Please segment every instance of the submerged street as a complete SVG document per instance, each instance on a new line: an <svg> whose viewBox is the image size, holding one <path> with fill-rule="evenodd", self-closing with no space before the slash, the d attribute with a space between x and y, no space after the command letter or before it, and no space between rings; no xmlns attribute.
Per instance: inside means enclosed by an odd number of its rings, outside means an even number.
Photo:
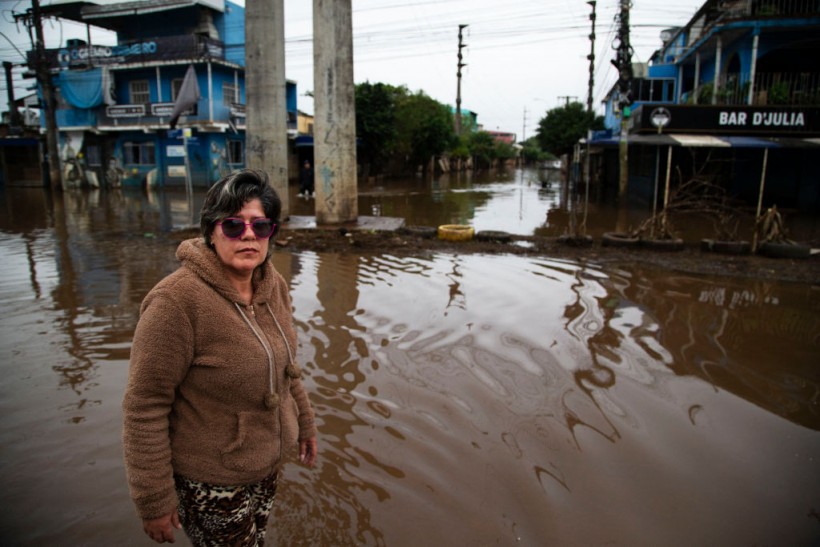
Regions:
<svg viewBox="0 0 820 547"><path fill-rule="evenodd" d="M513 545L717 545L809 545L820 540L820 394L820 291L807 284L682 274L639 263L618 267L546 257L443 253L399 257L389 254L291 252L284 248L274 252L273 263L290 283L299 338L298 353L319 426L319 461L312 471L292 462L287 468L268 531L271 545ZM184 193L134 189L50 195L40 189L5 189L0 197L0 305L0 368L0 460L2 464L0 538L12 545L148 545L128 495L120 448L121 409L131 341L143 295L176 267L174 229L195 223L204 192L187 199ZM557 181L544 171L518 170L481 177L449 177L360 186L359 214L405 218L408 225L471 224L477 229L561 236L573 212ZM595 237L613 228L618 213L599 205L590 208L589 231ZM813 220L789 217L798 238L817 239ZM293 188L291 214L310 215L311 200L297 198ZM692 238L702 237L706 228L687 226ZM647 212L630 211L632 226Z"/></svg>

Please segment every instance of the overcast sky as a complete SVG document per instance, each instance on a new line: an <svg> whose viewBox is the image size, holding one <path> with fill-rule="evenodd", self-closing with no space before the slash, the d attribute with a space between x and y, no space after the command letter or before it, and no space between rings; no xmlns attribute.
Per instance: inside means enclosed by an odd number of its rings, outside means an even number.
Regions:
<svg viewBox="0 0 820 547"><path fill-rule="evenodd" d="M589 76L590 30L590 5L583 0L380 0L353 0L354 52L354 78L357 83L365 81L407 86L412 92L420 90L443 103L455 105L457 82L458 24L470 25L464 30L463 62L468 63L462 72L462 107L476 112L485 129L508 131L524 137L532 136L546 111L573 99L586 104ZM660 45L661 30L686 24L704 0L634 0L630 11L631 35L635 62L645 62ZM286 76L298 84L300 110L313 113L312 100L302 94L313 89L312 48L312 0L285 0ZM611 64L620 0L597 0L594 83L594 108L602 114L601 101L618 77ZM22 12L31 5L29 0L0 0L0 58L16 63L22 60L20 53L32 49L26 34L14 24L12 12ZM47 48L59 47L69 37L86 38L85 26L51 21L46 23ZM92 34L92 42L115 44L113 34L101 32ZM24 83L15 79L15 91L17 98L27 93ZM7 105L5 79L1 79L2 105ZM15 76L24 69L16 68Z"/></svg>

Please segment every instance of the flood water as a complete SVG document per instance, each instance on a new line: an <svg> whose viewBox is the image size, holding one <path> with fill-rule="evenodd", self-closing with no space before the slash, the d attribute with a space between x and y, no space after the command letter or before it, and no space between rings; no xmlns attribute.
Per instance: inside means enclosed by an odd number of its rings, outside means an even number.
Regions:
<svg viewBox="0 0 820 547"><path fill-rule="evenodd" d="M269 530L270 545L817 545L820 531L820 288L805 285L682 275L637 264L624 268L533 257L437 254L408 257L277 251L272 260L291 285L301 361L319 425L320 459L314 470L290 463L284 474ZM138 189L50 196L38 189L6 189L0 196L0 479L0 544L6 545L149 545L128 496L120 450L121 405L131 339L142 297L156 282L176 268L174 227L191 223L186 196L169 191L147 194ZM532 171L476 185L470 181L408 181L400 188L363 187L359 213L405 217L410 224L470 223L478 228L524 233L561 230L566 214L558 191L543 188ZM309 214L310 201L296 201L291 213Z"/></svg>

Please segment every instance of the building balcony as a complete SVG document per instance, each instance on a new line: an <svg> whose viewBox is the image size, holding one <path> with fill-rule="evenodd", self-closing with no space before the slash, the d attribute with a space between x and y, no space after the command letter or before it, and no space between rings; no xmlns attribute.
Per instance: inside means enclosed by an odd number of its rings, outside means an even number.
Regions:
<svg viewBox="0 0 820 547"><path fill-rule="evenodd" d="M752 93L752 106L820 106L820 73L806 72L799 73L758 73L755 77L755 84ZM731 78L721 85L716 93L715 104L722 105L749 105L749 93L750 87L748 81L741 84L737 78ZM713 84L707 83L699 87L696 103L704 105L712 104Z"/></svg>
<svg viewBox="0 0 820 547"><path fill-rule="evenodd" d="M101 132L112 132L140 130L147 132L168 129L174 106L173 102L126 104L105 105L92 109L58 109L57 114L58 127L62 130L71 129ZM223 104L211 101L206 97L200 99L195 107L183 113L179 121L179 127L193 127L206 132L240 131L245 129L245 105L240 103ZM297 126L297 113L289 111L287 115L288 131L295 133Z"/></svg>
<svg viewBox="0 0 820 547"><path fill-rule="evenodd" d="M716 27L740 20L756 20L778 18L802 18L820 15L820 5L814 0L726 0L728 1L713 2L711 6L707 6L702 10L702 15L691 28L689 43L693 43L702 36L706 35Z"/></svg>

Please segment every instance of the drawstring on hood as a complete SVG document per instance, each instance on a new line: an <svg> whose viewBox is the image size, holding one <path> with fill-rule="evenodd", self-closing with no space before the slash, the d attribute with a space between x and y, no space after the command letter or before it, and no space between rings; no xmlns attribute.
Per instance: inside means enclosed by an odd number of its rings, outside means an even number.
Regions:
<svg viewBox="0 0 820 547"><path fill-rule="evenodd" d="M245 322L252 331L265 350L268 358L268 369L269 393L265 395L264 403L266 408L272 410L278 407L280 402L280 398L277 392L275 384L275 364L272 350L242 309L239 303L233 302L236 308ZM280 324L267 302L265 305L277 328L284 342L288 354L289 362L285 370L287 376L293 379L301 377L301 372L295 362L291 347Z"/></svg>
<svg viewBox="0 0 820 547"><path fill-rule="evenodd" d="M232 302L242 318L264 349L268 359L268 391L263 402L266 408L273 410L279 406L280 400L276 384L274 353L264 335L257 328L243 309L245 307L238 292L224 276L221 263L215 252L201 238L183 241L177 251L177 258L225 298ZM267 260L254 271L252 279L254 295L251 305L264 304L284 342L288 357L285 373L288 378L295 379L301 378L301 371L295 360L293 351L285 333L267 299L273 290L275 273L272 265Z"/></svg>

